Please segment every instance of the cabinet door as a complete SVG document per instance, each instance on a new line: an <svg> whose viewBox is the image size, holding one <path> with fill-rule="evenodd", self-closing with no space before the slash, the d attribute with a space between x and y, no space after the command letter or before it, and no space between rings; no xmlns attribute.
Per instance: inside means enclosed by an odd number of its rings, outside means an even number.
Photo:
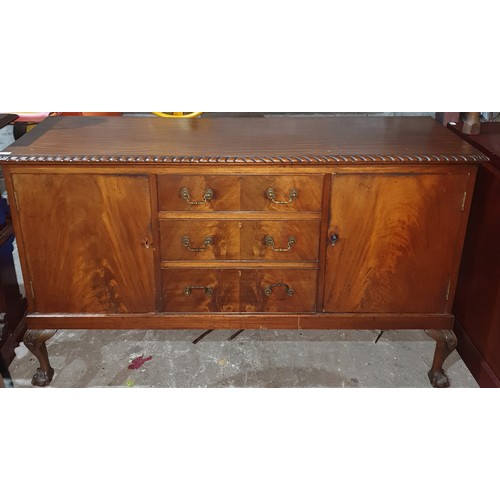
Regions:
<svg viewBox="0 0 500 500"><path fill-rule="evenodd" d="M31 283L24 283L28 292L33 294L34 312L97 313L133 313L155 311L154 263L151 230L151 208L148 177L124 175L52 174L13 174L12 181L19 211L18 215L22 234L22 250L28 268L26 277Z"/></svg>
<svg viewBox="0 0 500 500"><path fill-rule="evenodd" d="M450 289L456 278L457 252L461 253L465 194L469 180L469 173L454 174L385 175L334 175L330 206L329 236L330 240L327 252L324 298L324 310L330 312L404 313L444 313L450 310Z"/></svg>

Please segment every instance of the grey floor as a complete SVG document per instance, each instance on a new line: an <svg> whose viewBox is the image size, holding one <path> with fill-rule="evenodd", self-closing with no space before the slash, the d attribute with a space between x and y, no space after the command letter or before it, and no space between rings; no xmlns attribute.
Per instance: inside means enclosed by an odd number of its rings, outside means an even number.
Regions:
<svg viewBox="0 0 500 500"><path fill-rule="evenodd" d="M358 388L430 388L427 373L431 365L435 343L421 330L384 332L376 343L380 331L293 331L277 330L265 331L245 330L231 340L234 331L216 330L198 340L205 331L117 331L59 330L47 343L51 364L56 372L50 387L59 388L109 387L148 388L194 388L205 387L270 388L335 387ZM31 378L38 365L36 358L22 344L16 350L16 357L9 367L14 387L31 387ZM479 387L455 350L445 362L445 368L451 381L451 386L457 388ZM129 368L131 361L140 356L152 358L137 369Z"/></svg>

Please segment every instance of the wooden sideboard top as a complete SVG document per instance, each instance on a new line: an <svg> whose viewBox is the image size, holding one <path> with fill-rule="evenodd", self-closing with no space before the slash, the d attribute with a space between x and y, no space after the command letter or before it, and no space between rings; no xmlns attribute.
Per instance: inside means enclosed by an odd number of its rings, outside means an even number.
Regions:
<svg viewBox="0 0 500 500"><path fill-rule="evenodd" d="M430 117L345 117L249 118L203 118L177 120L154 117L68 117L49 117L27 134L7 148L8 153L0 153L0 160L10 162L97 162L248 163L299 163L303 164L332 163L350 164L392 162L441 163L487 160L486 156Z"/></svg>

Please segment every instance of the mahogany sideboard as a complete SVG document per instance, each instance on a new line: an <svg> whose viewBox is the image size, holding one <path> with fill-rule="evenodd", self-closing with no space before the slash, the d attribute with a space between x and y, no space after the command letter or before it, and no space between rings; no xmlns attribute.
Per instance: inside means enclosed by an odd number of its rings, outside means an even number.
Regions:
<svg viewBox="0 0 500 500"><path fill-rule="evenodd" d="M47 385L53 377L45 342L59 328L84 329L280 328L293 329L425 329L437 342L429 377L433 386L450 385L441 364L456 345L452 308L477 165L488 157L430 118L200 118L180 121L141 117L52 117L43 122L0 155L12 210L28 302L27 329L24 341L40 362L32 384Z"/></svg>
<svg viewBox="0 0 500 500"><path fill-rule="evenodd" d="M457 287L457 291L453 310L456 317L454 330L459 340L459 352L473 375L481 387L500 387L500 123L496 122L481 123L480 133L476 136L462 134L462 124L448 125L453 131L487 155L491 160L480 165L478 171Z"/></svg>

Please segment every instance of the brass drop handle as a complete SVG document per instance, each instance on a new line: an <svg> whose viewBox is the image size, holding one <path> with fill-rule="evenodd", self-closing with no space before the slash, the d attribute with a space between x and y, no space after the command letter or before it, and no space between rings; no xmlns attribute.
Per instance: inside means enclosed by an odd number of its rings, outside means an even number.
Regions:
<svg viewBox="0 0 500 500"><path fill-rule="evenodd" d="M275 242L272 236L267 235L264 241L266 246L267 246L271 247L272 251L277 252L289 252L296 243L296 238L292 236L291 235L288 239L288 246L285 248L276 248L275 246Z"/></svg>
<svg viewBox="0 0 500 500"><path fill-rule="evenodd" d="M202 205L212 200L215 196L214 192L211 188L206 189L203 196L202 201L192 201L189 189L184 187L185 188L181 188L180 193L181 198L191 205Z"/></svg>
<svg viewBox="0 0 500 500"><path fill-rule="evenodd" d="M266 191L266 196L272 203L280 205L286 205L290 204L298 198L298 191L294 188L290 189L289 194L289 200L285 201L281 201L276 199L276 193L274 188L273 187L269 187Z"/></svg>
<svg viewBox="0 0 500 500"><path fill-rule="evenodd" d="M273 283L275 284L268 285L264 287L264 291L265 295L270 296L273 292L273 288L276 287L285 287L286 289L286 293L289 297L294 295L294 291L288 284L284 283Z"/></svg>
<svg viewBox="0 0 500 500"><path fill-rule="evenodd" d="M188 296L192 294L192 290L203 290L206 295L211 296L214 294L213 289L209 287L201 286L188 286L184 288L184 295Z"/></svg>
<svg viewBox="0 0 500 500"><path fill-rule="evenodd" d="M204 247L199 248L195 248L191 247L191 245L190 238L187 236L183 236L181 242L182 240L182 245L188 250L192 252L203 252L207 250L209 246L213 244L213 242L212 237L206 237L204 240Z"/></svg>

